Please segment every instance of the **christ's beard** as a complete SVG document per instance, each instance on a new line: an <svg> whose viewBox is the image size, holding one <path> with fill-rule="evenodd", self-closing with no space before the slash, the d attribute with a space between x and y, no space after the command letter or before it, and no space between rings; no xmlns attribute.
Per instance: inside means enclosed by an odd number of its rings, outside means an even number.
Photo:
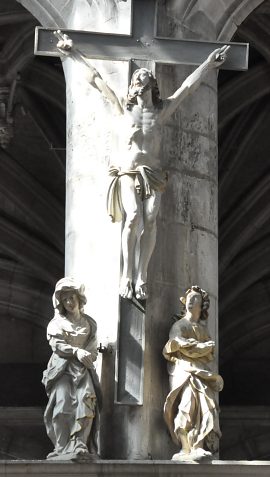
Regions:
<svg viewBox="0 0 270 477"><path fill-rule="evenodd" d="M132 93L136 96L140 96L145 92L151 89L151 85L149 81L144 87L141 83L137 83L132 90Z"/></svg>

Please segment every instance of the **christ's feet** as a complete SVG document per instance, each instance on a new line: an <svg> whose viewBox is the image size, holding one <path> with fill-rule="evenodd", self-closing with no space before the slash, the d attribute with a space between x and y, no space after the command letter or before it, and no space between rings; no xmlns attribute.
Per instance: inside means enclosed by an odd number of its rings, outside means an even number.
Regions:
<svg viewBox="0 0 270 477"><path fill-rule="evenodd" d="M127 279L123 280L122 278L120 286L120 290L119 292L122 298L129 299L131 300L133 295L133 288L131 280Z"/></svg>
<svg viewBox="0 0 270 477"><path fill-rule="evenodd" d="M148 298L148 294L147 285L146 283L139 283L137 282L135 290L135 295L138 300L145 300Z"/></svg>

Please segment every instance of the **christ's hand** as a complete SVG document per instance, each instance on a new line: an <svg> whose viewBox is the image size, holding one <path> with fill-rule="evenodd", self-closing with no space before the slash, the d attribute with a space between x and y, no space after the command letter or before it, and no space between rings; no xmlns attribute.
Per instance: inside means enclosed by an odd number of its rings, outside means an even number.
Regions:
<svg viewBox="0 0 270 477"><path fill-rule="evenodd" d="M58 31L54 31L54 35L58 38L57 48L59 49L62 54L67 55L69 54L73 47L73 42L71 38L67 35L62 33L61 30L56 30Z"/></svg>
<svg viewBox="0 0 270 477"><path fill-rule="evenodd" d="M230 46L228 45L224 45L224 46L215 50L209 55L207 59L209 67L218 68L225 62L227 57L227 53L230 48Z"/></svg>

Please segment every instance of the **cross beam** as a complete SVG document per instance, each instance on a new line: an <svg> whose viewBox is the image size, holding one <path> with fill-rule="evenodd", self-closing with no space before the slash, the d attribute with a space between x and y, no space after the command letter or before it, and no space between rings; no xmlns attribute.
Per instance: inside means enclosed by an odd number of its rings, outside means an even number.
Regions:
<svg viewBox="0 0 270 477"><path fill-rule="evenodd" d="M133 0L132 21L131 34L112 34L64 29L60 31L69 35L78 49L88 58L107 60L146 60L158 63L173 64L198 65L202 63L213 50L225 44L218 42L187 40L180 40L157 36L157 15L157 0ZM53 34L54 28L47 29L40 27L36 27L34 55L61 56L57 46L58 39ZM248 43L225 43L231 46L226 61L220 68L234 70L246 70L248 66Z"/></svg>

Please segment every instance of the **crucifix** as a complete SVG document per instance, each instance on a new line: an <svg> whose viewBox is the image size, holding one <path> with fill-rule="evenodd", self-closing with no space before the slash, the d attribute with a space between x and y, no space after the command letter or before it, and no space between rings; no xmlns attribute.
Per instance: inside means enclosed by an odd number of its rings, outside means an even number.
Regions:
<svg viewBox="0 0 270 477"><path fill-rule="evenodd" d="M155 63L201 65L213 50L222 47L221 43L163 38L156 35L156 0L133 0L133 12L132 33L128 35L114 35L72 30L62 30L62 34L67 34L77 48L86 58L131 61L131 71L136 67L142 67L150 64L153 72ZM147 297L147 292L145 276L147 270L141 273L140 281L136 286L134 299L130 273L129 269L121 286L121 296L119 333L118 346L118 368L116 394L116 402L124 404L142 404L143 398L143 367L145 307L143 302ZM40 55L59 56L60 52L57 46L57 40L54 34L54 29L44 29L38 27L35 42L35 54ZM244 44L229 43L230 48L224 67L230 69L236 69L243 70L247 68L247 60L248 46ZM146 187L140 178L147 174L144 164L131 163L128 168L128 172L121 177L121 186L128 191L134 182L130 175L139 176L139 192ZM160 195L157 193L145 199L154 199L149 215L156 215L159 205ZM148 248L151 252L143 263L148 263L156 240L150 239ZM160 183L160 190L164 185L164 177L154 174L154 180ZM138 127L130 139L135 145L136 141L135 136L138 132ZM124 211L128 216L129 198ZM153 142L157 143L160 138L157 133ZM156 172L150 163L150 173ZM153 123L153 117L148 116L149 121ZM121 176L121 171L117 171L117 177ZM160 172L160 167L158 163L158 172ZM142 73L139 80L142 81ZM149 200L144 204L150 204ZM147 194L146 189L142 192ZM160 115L164 113L165 107ZM136 198L136 207L138 202ZM132 247L134 251L134 242Z"/></svg>

